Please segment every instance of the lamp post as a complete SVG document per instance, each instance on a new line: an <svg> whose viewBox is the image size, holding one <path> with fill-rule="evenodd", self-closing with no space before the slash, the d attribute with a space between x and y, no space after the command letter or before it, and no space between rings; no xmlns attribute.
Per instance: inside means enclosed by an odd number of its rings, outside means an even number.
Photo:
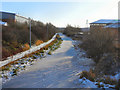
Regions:
<svg viewBox="0 0 120 90"><path fill-rule="evenodd" d="M31 47L31 19L29 17L29 23L30 35L30 49Z"/></svg>
<svg viewBox="0 0 120 90"><path fill-rule="evenodd" d="M88 18L86 21L87 30L89 30L88 25Z"/></svg>
<svg viewBox="0 0 120 90"><path fill-rule="evenodd" d="M47 40L48 38L48 23L47 25Z"/></svg>

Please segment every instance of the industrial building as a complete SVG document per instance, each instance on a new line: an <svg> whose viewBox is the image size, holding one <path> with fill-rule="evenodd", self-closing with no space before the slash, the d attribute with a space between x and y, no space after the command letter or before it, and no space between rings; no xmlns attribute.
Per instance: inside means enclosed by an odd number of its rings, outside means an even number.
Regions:
<svg viewBox="0 0 120 90"><path fill-rule="evenodd" d="M103 27L108 28L116 28L120 27L118 24L120 24L120 20L110 19L100 19L100 20L90 23L90 29L99 28L105 28Z"/></svg>
<svg viewBox="0 0 120 90"><path fill-rule="evenodd" d="M111 35L115 35L115 41L116 47L120 47L120 20L110 19L100 19L100 20L90 23L90 30L97 29L101 28L101 29L110 31L111 33Z"/></svg>
<svg viewBox="0 0 120 90"><path fill-rule="evenodd" d="M4 12L0 12L0 20L3 22L7 22L7 23L11 22L9 23L13 22L26 23L24 22L29 23L29 19L25 17L18 15L14 13Z"/></svg>

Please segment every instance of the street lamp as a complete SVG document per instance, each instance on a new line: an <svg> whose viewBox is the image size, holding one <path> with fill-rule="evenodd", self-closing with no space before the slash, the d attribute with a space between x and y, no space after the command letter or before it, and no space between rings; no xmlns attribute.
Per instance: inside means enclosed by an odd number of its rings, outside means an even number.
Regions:
<svg viewBox="0 0 120 90"><path fill-rule="evenodd" d="M30 35L30 49L31 47L31 19L29 17L29 23Z"/></svg>
<svg viewBox="0 0 120 90"><path fill-rule="evenodd" d="M47 27L47 40L48 38L48 24L46 25Z"/></svg>

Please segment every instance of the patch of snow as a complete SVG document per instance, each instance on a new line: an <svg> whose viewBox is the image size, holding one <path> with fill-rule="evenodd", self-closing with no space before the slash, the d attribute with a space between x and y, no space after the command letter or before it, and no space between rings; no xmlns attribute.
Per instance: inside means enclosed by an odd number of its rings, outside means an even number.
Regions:
<svg viewBox="0 0 120 90"><path fill-rule="evenodd" d="M120 79L120 73L119 73L115 75L115 77L117 80Z"/></svg>
<svg viewBox="0 0 120 90"><path fill-rule="evenodd" d="M22 52L19 53L13 56L8 57L6 60L2 61L0 61L0 67L1 67L11 62L21 58L24 57L24 56L36 51L39 50L50 43L54 40L55 40L57 33L51 38L53 39L51 39L47 42L41 44L37 46L32 46L29 50Z"/></svg>
<svg viewBox="0 0 120 90"><path fill-rule="evenodd" d="M23 71L24 71L26 66L30 66L34 64L36 60L46 57L48 55L48 51L52 50L49 48L47 49L49 50L44 50L44 53L39 53L38 55L34 54L33 56L37 58L35 59L33 59L33 57L24 58L17 61L17 63L12 64L9 68L8 66L9 70L5 71L7 70L2 70L4 71L0 72L3 79L3 83L7 82L8 81L12 78L16 76L16 75L13 74L16 74L16 73L13 73L13 70L17 70L17 74L18 75Z"/></svg>
<svg viewBox="0 0 120 90"><path fill-rule="evenodd" d="M80 84L81 88L97 88L97 87L94 82L93 82L89 80L84 77L81 79L79 79Z"/></svg>
<svg viewBox="0 0 120 90"><path fill-rule="evenodd" d="M79 79L80 86L83 88L98 88L98 85L95 85L99 82L93 82L89 80L84 77L81 79ZM115 85L105 84L102 82L98 83L101 85L102 85L104 86L100 88L106 88L115 87Z"/></svg>
<svg viewBox="0 0 120 90"><path fill-rule="evenodd" d="M118 80L120 79L120 73L115 74L117 75L111 76L110 77L110 78Z"/></svg>

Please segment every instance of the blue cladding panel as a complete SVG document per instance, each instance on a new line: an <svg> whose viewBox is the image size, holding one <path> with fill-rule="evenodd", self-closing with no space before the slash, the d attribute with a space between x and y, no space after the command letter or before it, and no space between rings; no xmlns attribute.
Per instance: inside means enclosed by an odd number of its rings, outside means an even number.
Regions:
<svg viewBox="0 0 120 90"><path fill-rule="evenodd" d="M120 23L118 24L111 24L104 27L106 28L120 28Z"/></svg>
<svg viewBox="0 0 120 90"><path fill-rule="evenodd" d="M1 17L0 18L1 19L15 19L15 14L13 13L1 12L0 11L0 16L3 16Z"/></svg>

